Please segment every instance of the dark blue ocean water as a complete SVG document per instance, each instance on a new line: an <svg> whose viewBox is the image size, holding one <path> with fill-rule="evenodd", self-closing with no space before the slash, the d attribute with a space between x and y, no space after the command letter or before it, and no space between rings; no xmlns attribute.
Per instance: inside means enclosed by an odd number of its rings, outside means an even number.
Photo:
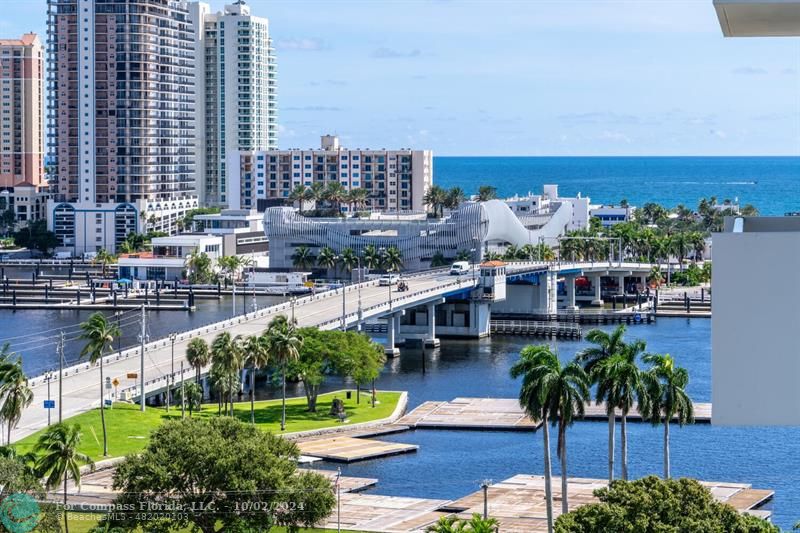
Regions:
<svg viewBox="0 0 800 533"><path fill-rule="evenodd" d="M529 192L541 193L543 184L558 184L561 196L574 196L579 192L598 203L617 203L625 197L633 206L653 201L672 207L680 203L694 208L701 197L716 196L719 201L738 198L742 204L750 203L756 206L762 214L779 215L792 211L800 211L800 157L436 157L434 161L434 183L444 187L459 186L469 194L476 193L479 186L485 184L496 186L502 197Z"/></svg>

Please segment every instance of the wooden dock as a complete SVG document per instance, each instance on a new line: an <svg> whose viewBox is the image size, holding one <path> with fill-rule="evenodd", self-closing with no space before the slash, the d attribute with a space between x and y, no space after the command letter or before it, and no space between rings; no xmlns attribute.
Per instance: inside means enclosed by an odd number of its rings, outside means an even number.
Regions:
<svg viewBox="0 0 800 533"><path fill-rule="evenodd" d="M321 526L327 529L337 529L337 518L341 518L341 527L353 530L398 533L419 533L443 516L451 515L468 519L475 513L483 514L483 492L479 490L462 498L450 501L369 494L341 494L341 517L334 511ZM544 477L533 475L517 475L493 485L488 488L488 514L499 520L501 533L539 533L547 531L544 489ZM740 512L755 514L768 519L771 512L757 509L774 495L774 491L754 489L748 484L701 481L718 501L730 504ZM602 479L568 478L569 510L598 501L592 491L607 486L607 481ZM555 503L554 510L556 517L560 515L561 486L559 477L553 477L552 483Z"/></svg>
<svg viewBox="0 0 800 533"><path fill-rule="evenodd" d="M407 444L382 441L371 439L337 435L330 437L296 442L302 454L331 461L346 462L351 462L413 452L417 452L418 446Z"/></svg>
<svg viewBox="0 0 800 533"><path fill-rule="evenodd" d="M534 431L542 424L532 422L520 407L517 399L469 398L456 398L449 402L428 401L422 404L398 420L397 424L419 429L460 429L516 431ZM586 403L584 420L608 420L605 404ZM711 403L694 403L695 422L711 423ZM627 420L631 422L642 422L642 417L635 406L628 414ZM617 410L617 418L621 417L621 412Z"/></svg>

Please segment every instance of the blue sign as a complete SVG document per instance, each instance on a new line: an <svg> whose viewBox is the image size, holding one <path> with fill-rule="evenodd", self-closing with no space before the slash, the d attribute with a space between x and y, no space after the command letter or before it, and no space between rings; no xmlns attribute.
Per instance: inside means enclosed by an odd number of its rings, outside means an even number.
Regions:
<svg viewBox="0 0 800 533"><path fill-rule="evenodd" d="M112 400L107 400L109 399L105 400L105 405L107 406L111 406L112 404Z"/></svg>
<svg viewBox="0 0 800 533"><path fill-rule="evenodd" d="M55 400L44 400L43 404L45 409L54 409L55 407Z"/></svg>

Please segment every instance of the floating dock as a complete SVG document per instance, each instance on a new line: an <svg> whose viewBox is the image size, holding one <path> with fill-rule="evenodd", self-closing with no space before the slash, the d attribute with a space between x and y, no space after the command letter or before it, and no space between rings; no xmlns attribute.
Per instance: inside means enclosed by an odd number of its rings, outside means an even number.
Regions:
<svg viewBox="0 0 800 533"><path fill-rule="evenodd" d="M417 445L381 441L372 439L351 437L338 435L330 437L298 442L297 445L303 455L311 456L331 461L344 462L352 462L418 451Z"/></svg>

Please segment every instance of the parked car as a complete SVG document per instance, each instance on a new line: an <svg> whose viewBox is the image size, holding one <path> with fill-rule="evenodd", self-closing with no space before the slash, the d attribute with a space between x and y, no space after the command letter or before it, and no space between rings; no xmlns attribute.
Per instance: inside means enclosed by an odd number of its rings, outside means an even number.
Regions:
<svg viewBox="0 0 800 533"><path fill-rule="evenodd" d="M458 261L453 263L450 269L450 275L459 275L468 274L470 271L470 264L465 261Z"/></svg>
<svg viewBox="0 0 800 533"><path fill-rule="evenodd" d="M398 274L392 273L382 275L379 279L379 285L384 286L388 286L397 284L400 278Z"/></svg>

